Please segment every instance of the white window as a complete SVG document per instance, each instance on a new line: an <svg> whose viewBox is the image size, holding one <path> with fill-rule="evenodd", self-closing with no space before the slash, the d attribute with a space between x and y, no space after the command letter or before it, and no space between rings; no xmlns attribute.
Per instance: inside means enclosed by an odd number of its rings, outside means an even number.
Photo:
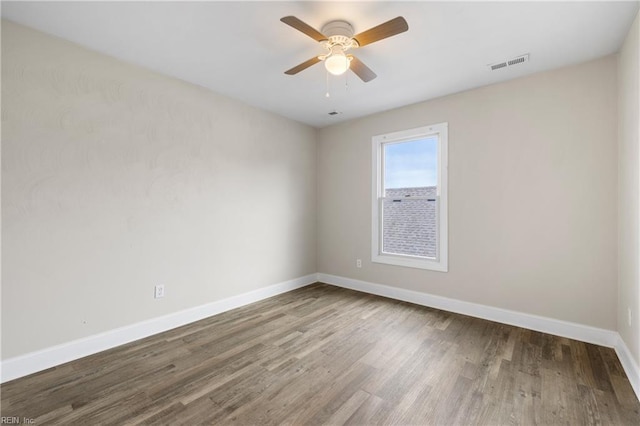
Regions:
<svg viewBox="0 0 640 426"><path fill-rule="evenodd" d="M434 125L376 136L372 138L373 152L372 244L372 261L374 262L446 272L448 268L447 183L447 122Z"/></svg>

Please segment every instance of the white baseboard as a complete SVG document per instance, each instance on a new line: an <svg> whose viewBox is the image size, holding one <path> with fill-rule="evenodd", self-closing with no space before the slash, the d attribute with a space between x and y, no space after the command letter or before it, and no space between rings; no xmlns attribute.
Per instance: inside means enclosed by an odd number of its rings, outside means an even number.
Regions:
<svg viewBox="0 0 640 426"><path fill-rule="evenodd" d="M607 347L614 348L636 395L640 401L640 369L620 335L615 331L597 328L585 325L498 308L429 294L327 274L318 273L318 281L324 283L363 292L466 315L573 339Z"/></svg>
<svg viewBox="0 0 640 426"><path fill-rule="evenodd" d="M638 400L640 401L640 367L633 357L630 351L622 338L618 334L618 341L615 346L615 349L618 356Z"/></svg>
<svg viewBox="0 0 640 426"><path fill-rule="evenodd" d="M613 348L618 340L618 332L597 328L575 323L498 308L404 289L321 273L318 277L318 281L354 290L373 294L466 315L485 319L564 337Z"/></svg>
<svg viewBox="0 0 640 426"><path fill-rule="evenodd" d="M115 347L187 324L233 309L317 282L317 273L305 276L200 306L159 317L73 341L5 360L0 363L0 383L2 383Z"/></svg>

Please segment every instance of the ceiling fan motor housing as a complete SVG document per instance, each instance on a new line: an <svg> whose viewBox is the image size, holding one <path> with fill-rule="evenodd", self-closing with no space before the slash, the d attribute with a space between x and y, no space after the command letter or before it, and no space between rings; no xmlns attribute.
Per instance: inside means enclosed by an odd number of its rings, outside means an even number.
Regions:
<svg viewBox="0 0 640 426"><path fill-rule="evenodd" d="M358 47L357 42L352 38L354 34L353 27L349 22L341 20L336 20L328 23L322 27L321 32L328 37L327 47L330 51L332 46L339 45L343 47L343 50Z"/></svg>

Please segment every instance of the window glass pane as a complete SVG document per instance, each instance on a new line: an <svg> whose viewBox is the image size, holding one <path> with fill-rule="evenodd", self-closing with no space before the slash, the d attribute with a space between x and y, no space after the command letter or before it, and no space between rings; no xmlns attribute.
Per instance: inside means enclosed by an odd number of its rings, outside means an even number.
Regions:
<svg viewBox="0 0 640 426"><path fill-rule="evenodd" d="M438 184L437 179L437 156L438 139L436 135L426 138L407 142L383 144L384 171L383 169L385 195L386 197L387 190L393 188L405 188L428 187L436 186Z"/></svg>
<svg viewBox="0 0 640 426"><path fill-rule="evenodd" d="M397 193L400 197L382 200L382 214L383 218L382 229L382 253L436 258L436 247L437 227L435 187L429 187L417 188L411 191L419 190L421 196L427 196L431 198L419 199L404 198L404 190L388 190L388 192Z"/></svg>

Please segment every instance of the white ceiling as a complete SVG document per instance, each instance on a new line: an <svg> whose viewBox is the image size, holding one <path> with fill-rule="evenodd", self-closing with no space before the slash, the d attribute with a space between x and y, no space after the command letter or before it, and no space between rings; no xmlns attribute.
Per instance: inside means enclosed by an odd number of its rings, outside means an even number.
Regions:
<svg viewBox="0 0 640 426"><path fill-rule="evenodd" d="M608 55L619 49L638 9L638 1L614 2L373 2L10 2L2 1L2 17L12 20L135 64L206 87L260 108L318 127L481 86ZM329 78L331 97L326 98L326 73L321 63L294 76L285 76L284 71L322 52L317 42L279 21L286 15L294 15L319 30L328 21L342 19L351 22L356 34L397 16L405 16L410 31L358 49L354 53L379 75L375 80L365 84L353 74ZM491 73L486 65L530 52L530 62ZM342 114L328 116L334 109Z"/></svg>

